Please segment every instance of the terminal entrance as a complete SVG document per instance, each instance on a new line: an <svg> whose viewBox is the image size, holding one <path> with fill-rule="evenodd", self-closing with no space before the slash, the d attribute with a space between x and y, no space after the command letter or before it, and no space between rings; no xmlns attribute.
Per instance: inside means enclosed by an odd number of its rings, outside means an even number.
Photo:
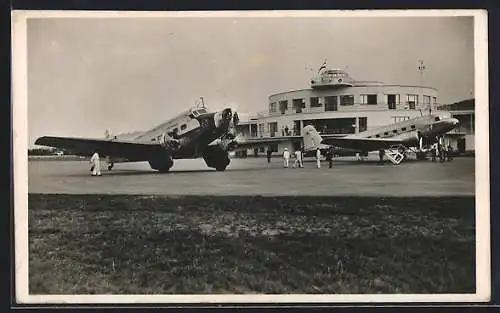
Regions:
<svg viewBox="0 0 500 313"><path fill-rule="evenodd" d="M321 134L354 134L356 129L356 118L338 118L334 119L322 119L308 120L304 120L304 125L311 125Z"/></svg>

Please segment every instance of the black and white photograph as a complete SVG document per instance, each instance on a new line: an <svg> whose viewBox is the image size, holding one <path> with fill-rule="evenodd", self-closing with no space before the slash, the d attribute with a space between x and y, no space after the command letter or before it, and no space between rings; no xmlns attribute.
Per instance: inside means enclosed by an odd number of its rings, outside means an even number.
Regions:
<svg viewBox="0 0 500 313"><path fill-rule="evenodd" d="M261 303L485 302L491 299L487 13L480 10L367 11L234 11L166 12L14 11L12 17L13 116L16 298L19 303Z"/></svg>

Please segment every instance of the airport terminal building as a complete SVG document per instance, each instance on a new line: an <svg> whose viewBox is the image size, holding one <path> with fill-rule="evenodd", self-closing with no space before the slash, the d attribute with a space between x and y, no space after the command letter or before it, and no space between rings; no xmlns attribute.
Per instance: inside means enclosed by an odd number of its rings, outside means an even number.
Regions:
<svg viewBox="0 0 500 313"><path fill-rule="evenodd" d="M451 142L455 144L454 149L460 153L473 153L475 149L475 140L474 142L475 134L475 99L469 99L462 101L438 106L439 110L450 112L451 116L458 119L459 123L458 127L454 129L447 134L451 139Z"/></svg>
<svg viewBox="0 0 500 313"><path fill-rule="evenodd" d="M270 95L268 102L268 110L246 118L240 121L240 129L245 135L255 137L297 136L288 143L271 145L272 154L281 154L284 148L297 149L302 141L300 132L305 125L311 124L322 134L334 134L340 136L357 133L426 114L430 111L446 109L438 106L438 90L431 87L400 84L389 84L377 81L362 81L353 79L346 71L339 69L325 69L310 80L310 88L298 90L292 90ZM254 151L246 151L246 154L257 154L266 152L264 147ZM457 148L456 140L447 136L446 140Z"/></svg>

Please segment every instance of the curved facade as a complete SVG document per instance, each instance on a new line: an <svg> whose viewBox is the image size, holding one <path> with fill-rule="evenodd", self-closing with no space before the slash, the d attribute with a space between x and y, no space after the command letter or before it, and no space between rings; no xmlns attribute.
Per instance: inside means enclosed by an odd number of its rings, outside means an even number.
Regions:
<svg viewBox="0 0 500 313"><path fill-rule="evenodd" d="M431 107L436 108L438 93L436 89L431 87L390 84L385 84L381 82L355 81L343 70L324 70L320 76L311 80L311 88L284 92L269 96L268 112L259 116L259 135L266 136L274 136L281 132L281 129L288 128L294 134L299 135L304 123L316 124L318 130L330 134L350 134L385 125L404 119L412 118L420 115Z"/></svg>
<svg viewBox="0 0 500 313"><path fill-rule="evenodd" d="M374 81L358 81L349 76L346 71L335 69L324 69L318 76L311 78L309 89L293 90L270 95L268 101L268 110L259 114L243 124L249 125L248 131L250 136L272 137L276 136L291 135L299 136L304 125L312 124L320 133L344 135L360 132L426 114L430 109L435 110L438 102L438 90L432 87L398 84L390 84ZM286 145L272 148L273 152L281 152Z"/></svg>

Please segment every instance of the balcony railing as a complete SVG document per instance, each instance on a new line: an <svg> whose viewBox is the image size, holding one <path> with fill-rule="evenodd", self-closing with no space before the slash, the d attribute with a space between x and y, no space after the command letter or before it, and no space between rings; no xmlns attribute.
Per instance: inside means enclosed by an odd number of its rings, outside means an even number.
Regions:
<svg viewBox="0 0 500 313"><path fill-rule="evenodd" d="M403 110L428 112L429 104L425 103L418 103L414 105L407 102L402 102L394 104L390 104L385 102L380 102L376 104L369 104L357 102L347 104L338 104L336 110L325 110L325 105L324 103L319 106L310 107L309 105L306 107L300 108L287 108L286 110L262 111L258 113L258 117L287 115L292 114L310 113L333 112L360 111L371 111L394 110ZM438 109L439 104L432 104L432 111L444 111Z"/></svg>

